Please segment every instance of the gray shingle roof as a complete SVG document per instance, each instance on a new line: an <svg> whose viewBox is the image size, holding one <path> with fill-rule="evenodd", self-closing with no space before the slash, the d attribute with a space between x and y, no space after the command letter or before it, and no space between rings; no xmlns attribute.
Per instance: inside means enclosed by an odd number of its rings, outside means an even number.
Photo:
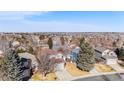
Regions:
<svg viewBox="0 0 124 93"><path fill-rule="evenodd" d="M96 46L98 47L95 47L95 51L98 51L102 53L103 52L107 49L105 48L100 46Z"/></svg>

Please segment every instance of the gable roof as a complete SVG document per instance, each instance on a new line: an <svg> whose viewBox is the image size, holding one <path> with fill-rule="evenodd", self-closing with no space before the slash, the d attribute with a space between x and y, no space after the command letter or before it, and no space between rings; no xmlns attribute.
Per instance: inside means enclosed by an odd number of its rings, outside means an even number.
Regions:
<svg viewBox="0 0 124 93"><path fill-rule="evenodd" d="M64 59L60 58L56 58L54 57L50 59L50 62L61 63L65 62Z"/></svg>
<svg viewBox="0 0 124 93"><path fill-rule="evenodd" d="M102 52L101 53L105 51L106 50L108 50L104 47L98 46L97 47L96 46L94 50L98 52Z"/></svg>

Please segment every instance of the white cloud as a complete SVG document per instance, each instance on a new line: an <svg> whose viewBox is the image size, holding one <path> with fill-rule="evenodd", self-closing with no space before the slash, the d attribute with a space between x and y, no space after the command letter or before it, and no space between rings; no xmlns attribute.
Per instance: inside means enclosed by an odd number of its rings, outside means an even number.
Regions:
<svg viewBox="0 0 124 93"><path fill-rule="evenodd" d="M48 12L43 11L41 12L35 12L37 11L33 12L27 11L24 12L20 11L22 12L16 11L17 12L13 11L7 11L9 12L4 11L6 12L0 12L0 20L20 20L25 19L23 18L28 16L35 15L40 15Z"/></svg>
<svg viewBox="0 0 124 93"><path fill-rule="evenodd" d="M29 16L36 15L41 15L46 13L48 12L14 12L10 11L12 12L0 12L0 32L17 32L15 31L20 32L84 32L82 31L87 32L98 32L100 31L105 32L112 31L112 28L110 27L106 27L98 25L92 24L71 23L67 22L53 21L43 22L39 21L35 21L25 20L24 18Z"/></svg>

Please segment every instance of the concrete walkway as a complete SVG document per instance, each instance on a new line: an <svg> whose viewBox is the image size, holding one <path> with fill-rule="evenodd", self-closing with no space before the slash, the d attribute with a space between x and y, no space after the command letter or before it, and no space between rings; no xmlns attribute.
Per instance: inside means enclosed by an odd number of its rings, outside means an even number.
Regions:
<svg viewBox="0 0 124 93"><path fill-rule="evenodd" d="M65 68L64 70L55 72L55 73L59 79L60 81L64 81L62 80L67 81L73 79L73 75L72 77L66 70Z"/></svg>
<svg viewBox="0 0 124 93"><path fill-rule="evenodd" d="M99 73L94 67L90 72L90 74L98 74Z"/></svg>
<svg viewBox="0 0 124 93"><path fill-rule="evenodd" d="M124 69L120 66L118 65L120 64L111 64L108 66L110 66L115 70L117 71L115 72L123 72L124 74Z"/></svg>

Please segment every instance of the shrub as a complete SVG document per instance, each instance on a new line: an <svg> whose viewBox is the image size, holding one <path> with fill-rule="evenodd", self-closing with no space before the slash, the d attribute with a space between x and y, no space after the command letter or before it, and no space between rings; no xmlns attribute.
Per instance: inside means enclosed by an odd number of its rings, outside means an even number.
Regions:
<svg viewBox="0 0 124 93"><path fill-rule="evenodd" d="M34 54L34 50L32 46L29 46L28 49L27 53L28 52L32 54Z"/></svg>
<svg viewBox="0 0 124 93"><path fill-rule="evenodd" d="M22 53L27 51L21 48L19 49L17 49L17 53Z"/></svg>

